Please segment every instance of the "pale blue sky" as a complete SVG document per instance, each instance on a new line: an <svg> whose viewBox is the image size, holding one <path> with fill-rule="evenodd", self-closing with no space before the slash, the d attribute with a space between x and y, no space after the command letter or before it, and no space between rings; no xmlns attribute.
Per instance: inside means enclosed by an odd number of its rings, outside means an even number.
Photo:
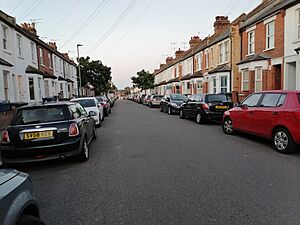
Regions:
<svg viewBox="0 0 300 225"><path fill-rule="evenodd" d="M38 19L37 28L39 36L47 42L56 40L60 52L69 52L71 57L76 58L76 47L78 43L83 44L80 50L81 56L90 55L92 59L99 59L105 64L112 67L113 82L120 88L131 85L130 77L140 70L145 69L151 72L165 61L166 55L174 55L171 42L177 42L177 48L185 46L181 42L188 42L191 36L198 35L202 38L213 33L213 23L216 15L228 15L231 20L252 9L262 1L259 0L135 0L21 0L0 0L0 9L12 16L16 17L19 24L23 22L30 22L30 19Z"/></svg>

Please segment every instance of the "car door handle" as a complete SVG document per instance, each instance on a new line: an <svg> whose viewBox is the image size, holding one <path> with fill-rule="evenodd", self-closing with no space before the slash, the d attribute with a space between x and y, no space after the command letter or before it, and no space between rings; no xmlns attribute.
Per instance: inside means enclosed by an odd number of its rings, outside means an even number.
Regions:
<svg viewBox="0 0 300 225"><path fill-rule="evenodd" d="M271 114L275 115L279 115L279 113L278 112L274 112Z"/></svg>

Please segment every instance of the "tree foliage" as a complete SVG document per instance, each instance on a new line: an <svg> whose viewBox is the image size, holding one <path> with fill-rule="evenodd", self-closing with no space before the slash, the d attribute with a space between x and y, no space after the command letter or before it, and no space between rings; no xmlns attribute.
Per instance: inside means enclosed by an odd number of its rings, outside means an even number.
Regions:
<svg viewBox="0 0 300 225"><path fill-rule="evenodd" d="M152 74L147 71L143 70L138 72L137 71L137 76L135 76L131 77L131 78L133 85L141 89L141 90L145 90L154 88L154 78L153 74Z"/></svg>
<svg viewBox="0 0 300 225"><path fill-rule="evenodd" d="M111 72L111 68L104 65L102 63L100 60L95 60L97 61L92 60L91 61L89 57L84 58L83 56L79 59L81 71L81 76L82 86L84 86L88 83L89 83L94 86L94 90L96 95L98 95L102 93L108 93L108 91L112 89L112 84L111 79L112 81Z"/></svg>

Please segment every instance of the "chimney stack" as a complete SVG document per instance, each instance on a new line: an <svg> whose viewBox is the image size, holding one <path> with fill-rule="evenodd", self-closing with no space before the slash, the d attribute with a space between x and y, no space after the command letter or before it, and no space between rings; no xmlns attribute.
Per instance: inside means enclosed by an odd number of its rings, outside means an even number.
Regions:
<svg viewBox="0 0 300 225"><path fill-rule="evenodd" d="M179 48L180 49L176 51L175 54L176 58L178 58L182 56L184 52L184 51Z"/></svg>
<svg viewBox="0 0 300 225"><path fill-rule="evenodd" d="M167 65L171 63L173 61L173 57L167 57L166 59L166 63Z"/></svg>
<svg viewBox="0 0 300 225"><path fill-rule="evenodd" d="M196 46L200 43L201 43L201 38L200 40L199 36L195 36L190 38L192 39L189 41L190 47L190 49L194 48Z"/></svg>
<svg viewBox="0 0 300 225"><path fill-rule="evenodd" d="M167 64L160 64L160 69L161 69Z"/></svg>
<svg viewBox="0 0 300 225"><path fill-rule="evenodd" d="M57 47L56 42L49 42L48 44L52 49L57 50Z"/></svg>
<svg viewBox="0 0 300 225"><path fill-rule="evenodd" d="M228 18L228 16L217 16L216 19L215 24L214 22L215 34L216 34L220 33L226 29L230 24L230 22Z"/></svg>
<svg viewBox="0 0 300 225"><path fill-rule="evenodd" d="M35 23L33 21L30 25L30 23L25 23L21 24L21 27L35 36L37 36L37 31L35 27Z"/></svg>

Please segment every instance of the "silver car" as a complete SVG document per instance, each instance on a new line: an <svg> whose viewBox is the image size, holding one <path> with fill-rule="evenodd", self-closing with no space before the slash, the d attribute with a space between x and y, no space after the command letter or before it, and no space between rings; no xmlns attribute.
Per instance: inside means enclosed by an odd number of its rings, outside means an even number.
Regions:
<svg viewBox="0 0 300 225"><path fill-rule="evenodd" d="M0 225L45 225L45 223L40 219L39 208L35 197L33 192L32 183L28 174L23 173L16 170L6 169L0 169Z"/></svg>

